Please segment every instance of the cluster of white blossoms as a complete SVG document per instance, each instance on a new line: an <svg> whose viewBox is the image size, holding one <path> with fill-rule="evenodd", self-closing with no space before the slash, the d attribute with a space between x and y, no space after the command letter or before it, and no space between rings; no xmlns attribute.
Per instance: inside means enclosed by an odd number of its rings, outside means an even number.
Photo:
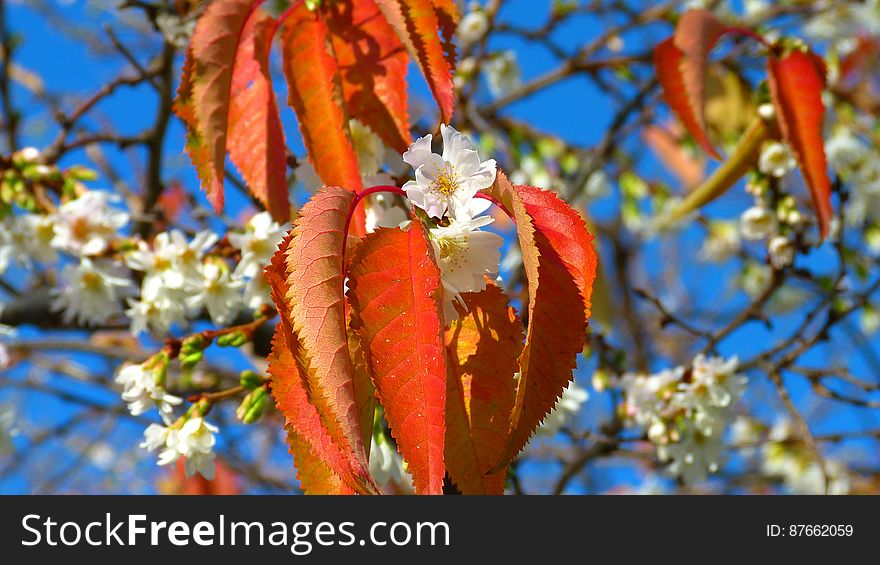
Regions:
<svg viewBox="0 0 880 565"><path fill-rule="evenodd" d="M842 495L848 494L850 490L850 480L846 466L838 461L828 458L824 460L824 472L821 464L817 461L813 452L804 442L799 439L790 420L782 419L773 426L769 434L769 440L761 447L761 472L767 476L780 478L787 489L793 494L823 494Z"/></svg>
<svg viewBox="0 0 880 565"><path fill-rule="evenodd" d="M746 189L754 196L755 204L743 212L740 218L740 232L743 239L751 241L767 240L767 250L771 265L777 269L782 269L794 263L796 247L792 232L802 225L803 219L793 198L789 196L783 197L773 208L766 183L768 179L777 181L783 178L796 168L797 164L789 147L784 143L773 141L765 143L759 159L758 169L762 177L750 183ZM772 109L763 112L772 118Z"/></svg>
<svg viewBox="0 0 880 565"><path fill-rule="evenodd" d="M229 243L241 252L241 257L234 270L225 259L209 253L220 238L210 231L199 231L190 240L178 229L158 234L150 244L140 241L136 249L125 254L125 262L130 269L143 273L139 299L129 299L129 308L126 312L131 320L131 331L136 334L148 329L158 334L167 333L173 324L183 324L204 309L215 324L226 325L244 308L257 311L263 304L271 303L270 293L262 271L271 259L288 227L274 221L266 211L253 216L241 232L231 232L228 236Z"/></svg>
<svg viewBox="0 0 880 565"><path fill-rule="evenodd" d="M830 168L839 175L846 184L850 197L847 210L847 222L856 225L865 221L880 222L880 153L874 146L867 143L850 128L840 126L826 142L826 152Z"/></svg>
<svg viewBox="0 0 880 565"><path fill-rule="evenodd" d="M164 466L175 462L181 457L185 457L185 471L187 476L192 476L197 472L209 480L214 478L215 462L214 446L219 429L200 416L184 417L174 424L167 426L156 424L149 424L144 433L144 440L139 446L150 452L159 450L158 464Z"/></svg>
<svg viewBox="0 0 880 565"><path fill-rule="evenodd" d="M178 229L160 233L147 242L126 234L131 215L118 207L120 199L106 192L86 189L80 184L78 196L63 203L50 214L8 214L0 223L0 274L11 265L32 270L34 263L49 264L60 261L61 269L58 287L53 290L53 309L61 312L65 322L86 326L102 325L125 314L130 320L131 333L138 334L148 330L161 336L168 333L174 324L182 325L205 310L215 324L227 324L245 307L255 311L272 300L261 269L269 262L288 227L273 221L267 212L256 214L240 233L229 232L228 243L242 252L239 264L231 264L227 258L211 253L220 237L206 229L188 237Z"/></svg>
<svg viewBox="0 0 880 565"><path fill-rule="evenodd" d="M737 373L738 360L734 357L727 360L717 357L708 358L701 353L694 358L690 368L679 366L653 374L627 373L620 378L620 386L624 393L623 414L628 424L641 427L656 447L659 460L669 463L667 469L672 475L682 478L688 485L705 481L709 473L717 472L724 460L724 436L726 428L733 419L732 407L743 395L747 381L746 377Z"/></svg>
<svg viewBox="0 0 880 565"><path fill-rule="evenodd" d="M489 23L488 16L478 2L473 2L468 6L469 12L462 17L455 33L464 49L483 38L489 29Z"/></svg>
<svg viewBox="0 0 880 565"><path fill-rule="evenodd" d="M115 378L115 382L123 387L121 395L132 415L137 416L143 414L153 407L157 407L164 421L168 422L172 420L173 407L182 404L182 399L167 392L164 387L164 372L161 358L150 362L146 362L142 364L128 364L122 367Z"/></svg>
<svg viewBox="0 0 880 565"><path fill-rule="evenodd" d="M502 240L498 235L479 230L493 221L492 216L482 215L491 205L490 201L476 197L478 191L490 187L495 181L497 171L494 159L481 161L477 149L469 139L453 128L444 124L440 126L443 143L442 154L433 153L431 148L432 134L416 140L402 158L415 170L415 180L409 181L402 187L411 203L422 210L438 223L430 231L431 241L441 274L441 279L444 291L444 314L447 322L459 318L454 302L464 306L460 293L481 291L486 287L485 276L495 276L498 270Z"/></svg>

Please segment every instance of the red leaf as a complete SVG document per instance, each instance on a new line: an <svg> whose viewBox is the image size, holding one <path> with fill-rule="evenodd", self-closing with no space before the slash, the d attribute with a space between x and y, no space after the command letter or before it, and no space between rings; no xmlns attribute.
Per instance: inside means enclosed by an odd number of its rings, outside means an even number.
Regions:
<svg viewBox="0 0 880 565"><path fill-rule="evenodd" d="M831 184L828 175L822 132L824 116L824 105L822 101L822 91L825 85L824 63L812 53L794 49L782 58L772 56L768 59L769 81L780 128L786 141L792 148L811 193L813 206L817 215L822 239L827 236L832 213L831 200Z"/></svg>
<svg viewBox="0 0 880 565"><path fill-rule="evenodd" d="M296 113L300 129L309 159L319 177L327 186L341 186L353 191L358 191L362 188L357 158L349 136L348 117L345 112L338 64L333 54L329 51L330 39L327 27L319 12L310 11L304 2L299 2L288 12L281 23L283 65L289 89L288 102ZM355 216L354 232L359 235L363 233L363 214Z"/></svg>
<svg viewBox="0 0 880 565"><path fill-rule="evenodd" d="M512 377L518 368L518 357L523 345L522 325L503 292L491 282L487 282L487 288L479 293L467 293L462 295L467 307L460 320L455 321L446 332L447 354L448 361L445 459L451 479L464 494L503 494L506 477L506 468L487 475L488 470L505 454L510 417L516 399L516 384Z"/></svg>
<svg viewBox="0 0 880 565"><path fill-rule="evenodd" d="M385 143L401 154L406 150L410 141L406 76L409 59L403 46L373 0L354 0L350 2L336 2L328 4L324 13L340 73L343 93L349 113L368 126L382 138Z"/></svg>
<svg viewBox="0 0 880 565"><path fill-rule="evenodd" d="M417 494L441 494L445 472L443 456L445 427L446 373L443 324L438 314L440 291L439 270L433 259L429 243L420 223L416 221L405 231L394 229L380 229L365 238L352 262L349 284L349 295L353 309L353 326L357 328L385 414L402 455L409 465Z"/></svg>
<svg viewBox="0 0 880 565"><path fill-rule="evenodd" d="M235 57L232 80L227 147L232 161L241 173L250 191L266 208L275 220L282 223L290 219L287 179L286 148L285 141L269 69L269 55L275 28L275 20L262 10L256 10L248 20L242 33L242 39Z"/></svg>
<svg viewBox="0 0 880 565"><path fill-rule="evenodd" d="M362 410L358 404L359 395L355 391L355 377L348 345L348 327L343 294L343 230L355 196L351 191L336 187L326 187L317 193L303 208L286 246L277 252L266 273L280 315L288 350L294 360L308 400L333 442L345 456L353 477L352 489L363 491L372 486L366 480L367 457L361 421ZM346 479L337 466L330 465L334 472ZM292 384L291 393L299 393ZM310 433L293 429L302 435Z"/></svg>
<svg viewBox="0 0 880 565"><path fill-rule="evenodd" d="M442 122L449 123L453 112L454 96L452 73L454 62L454 49L451 43L442 41L438 33L442 22L446 22L451 17L447 2L439 0L375 0L378 6L420 68L440 109Z"/></svg>
<svg viewBox="0 0 880 565"><path fill-rule="evenodd" d="M216 211L222 211L224 199L223 188L227 138L229 128L234 66L236 57L248 29L253 30L253 25L248 26L248 22L254 12L254 3L250 0L230 0L211 3L198 21L188 51L175 109L189 128L187 149L199 175L203 188Z"/></svg>
<svg viewBox="0 0 880 565"><path fill-rule="evenodd" d="M704 114L705 75L709 54L721 36L730 30L707 10L698 9L687 11L678 22L674 36L660 43L654 50L654 61L666 102L677 114L688 131L703 148L716 159L721 158L708 139Z"/></svg>
<svg viewBox="0 0 880 565"><path fill-rule="evenodd" d="M525 345L519 360L520 370L515 408L511 416L509 439L505 455L491 470L498 471L523 448L536 428L553 407L572 377L577 355L582 350L590 312L592 288L597 266L597 259L590 235L581 216L551 192L528 186L512 186L500 172L495 184L487 192L513 214L517 225L517 233L529 287L528 328Z"/></svg>

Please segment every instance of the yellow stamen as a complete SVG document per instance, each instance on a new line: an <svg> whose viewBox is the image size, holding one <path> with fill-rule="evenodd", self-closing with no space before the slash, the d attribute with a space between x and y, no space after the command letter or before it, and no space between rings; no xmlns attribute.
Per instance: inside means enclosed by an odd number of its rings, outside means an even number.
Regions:
<svg viewBox="0 0 880 565"><path fill-rule="evenodd" d="M441 170L439 175L434 182L434 188L444 196L449 196L457 190L458 186L458 175L455 173L453 165L448 165Z"/></svg>

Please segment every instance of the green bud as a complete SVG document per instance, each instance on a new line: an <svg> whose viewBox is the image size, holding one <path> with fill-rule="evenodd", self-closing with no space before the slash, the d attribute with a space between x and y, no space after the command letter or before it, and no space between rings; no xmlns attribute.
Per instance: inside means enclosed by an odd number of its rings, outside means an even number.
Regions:
<svg viewBox="0 0 880 565"><path fill-rule="evenodd" d="M267 397L267 392L265 387L260 387L253 390L247 394L239 405L236 410L236 417L244 423L249 424L253 423L260 418L265 408Z"/></svg>
<svg viewBox="0 0 880 565"><path fill-rule="evenodd" d="M188 355L202 352L209 343L209 340L201 333L189 336L182 341L181 346L181 355Z"/></svg>
<svg viewBox="0 0 880 565"><path fill-rule="evenodd" d="M251 370L245 370L240 375L240 383L246 390L252 390L262 386L265 382L264 377Z"/></svg>
<svg viewBox="0 0 880 565"><path fill-rule="evenodd" d="M98 173L86 167L78 165L75 165L66 170L66 175L75 180L85 182L98 180Z"/></svg>
<svg viewBox="0 0 880 565"><path fill-rule="evenodd" d="M242 418L242 422L245 424L250 424L256 422L262 415L266 406L268 395L265 387L261 387L256 389L248 395L252 397L250 406Z"/></svg>
<svg viewBox="0 0 880 565"><path fill-rule="evenodd" d="M193 368L202 360L203 356L203 350L195 350L185 354L183 352L179 357L181 366L183 369L188 370Z"/></svg>
<svg viewBox="0 0 880 565"><path fill-rule="evenodd" d="M305 0L305 2L306 6L309 11L315 11L319 8L321 4L321 0Z"/></svg>
<svg viewBox="0 0 880 565"><path fill-rule="evenodd" d="M248 336L244 332L239 330L220 336L217 340L217 345L224 347L240 347L246 344L249 340Z"/></svg>

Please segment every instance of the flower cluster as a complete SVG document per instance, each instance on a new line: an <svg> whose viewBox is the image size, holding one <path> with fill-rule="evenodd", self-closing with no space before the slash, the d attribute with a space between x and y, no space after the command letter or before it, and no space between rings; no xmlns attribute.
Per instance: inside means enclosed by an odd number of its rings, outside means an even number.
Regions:
<svg viewBox="0 0 880 565"><path fill-rule="evenodd" d="M173 324L182 324L204 309L215 324L226 325L245 307L254 310L271 301L262 270L269 262L287 228L274 222L266 211L252 217L241 233L229 233L228 242L242 254L238 263L233 270L226 260L210 252L220 238L210 231L200 231L189 241L182 232L175 230L158 234L150 245L141 241L136 249L126 254L125 261L129 268L143 273L139 300L129 299L129 307L126 312L131 320L133 334L149 329L159 334L167 333Z"/></svg>
<svg viewBox="0 0 880 565"><path fill-rule="evenodd" d="M478 191L489 187L495 182L496 164L494 160L481 161L477 149L466 136L445 124L440 126L443 143L442 154L433 153L431 147L432 135L428 135L417 140L402 157L415 171L415 179L404 184L403 189L412 204L424 211L435 223L430 232L433 248L441 273L441 279L444 290L444 314L447 321L458 319L458 313L454 306L455 301L464 306L460 293L481 291L486 287L485 276L497 273L502 240L498 235L479 230L493 221L490 216L480 215L488 209L490 201L476 197Z"/></svg>
<svg viewBox="0 0 880 565"><path fill-rule="evenodd" d="M197 472L207 479L213 479L215 467L214 462L215 458L214 449L216 441L215 435L220 429L206 421L200 416L185 418L170 426L150 424L144 432L145 439L139 446L151 452L159 450L158 464L164 466L175 462L181 457L185 457L185 471L187 476L192 476Z"/></svg>
<svg viewBox="0 0 880 565"><path fill-rule="evenodd" d="M755 197L755 204L744 212L740 218L740 229L743 239L754 241L768 240L767 247L770 262L775 269L782 269L794 263L796 248L793 237L794 233L803 223L803 219L793 198L789 196L784 197L777 202L774 209L767 181L778 181L796 168L796 162L789 147L783 143L774 141L766 143L759 158L758 169L761 175L752 181L746 188Z"/></svg>
<svg viewBox="0 0 880 565"><path fill-rule="evenodd" d="M708 474L716 472L724 460L724 434L727 426L732 420L732 407L743 395L747 379L736 372L738 361L735 357L727 360L718 357L708 358L699 353L688 368L680 366L654 374L628 373L621 377L620 385L624 392L623 415L629 424L641 427L656 447L659 460L669 463L668 470L672 475L681 477L688 485L705 481Z"/></svg>
<svg viewBox="0 0 880 565"><path fill-rule="evenodd" d="M767 476L778 477L792 494L823 494L844 495L850 492L850 481L846 466L832 459L826 459L823 466L816 460L815 455L803 442L797 440L797 435L790 421L783 418L773 426L769 434L769 441L761 448L761 470Z"/></svg>
<svg viewBox="0 0 880 565"><path fill-rule="evenodd" d="M165 389L164 383L166 376L165 369L167 362L161 353L154 358L142 364L129 364L122 367L115 378L115 382L123 387L122 398L127 404L132 415L136 416L144 413L154 406L158 408L163 420L170 421L173 413L173 407L182 403L182 399L168 393Z"/></svg>

